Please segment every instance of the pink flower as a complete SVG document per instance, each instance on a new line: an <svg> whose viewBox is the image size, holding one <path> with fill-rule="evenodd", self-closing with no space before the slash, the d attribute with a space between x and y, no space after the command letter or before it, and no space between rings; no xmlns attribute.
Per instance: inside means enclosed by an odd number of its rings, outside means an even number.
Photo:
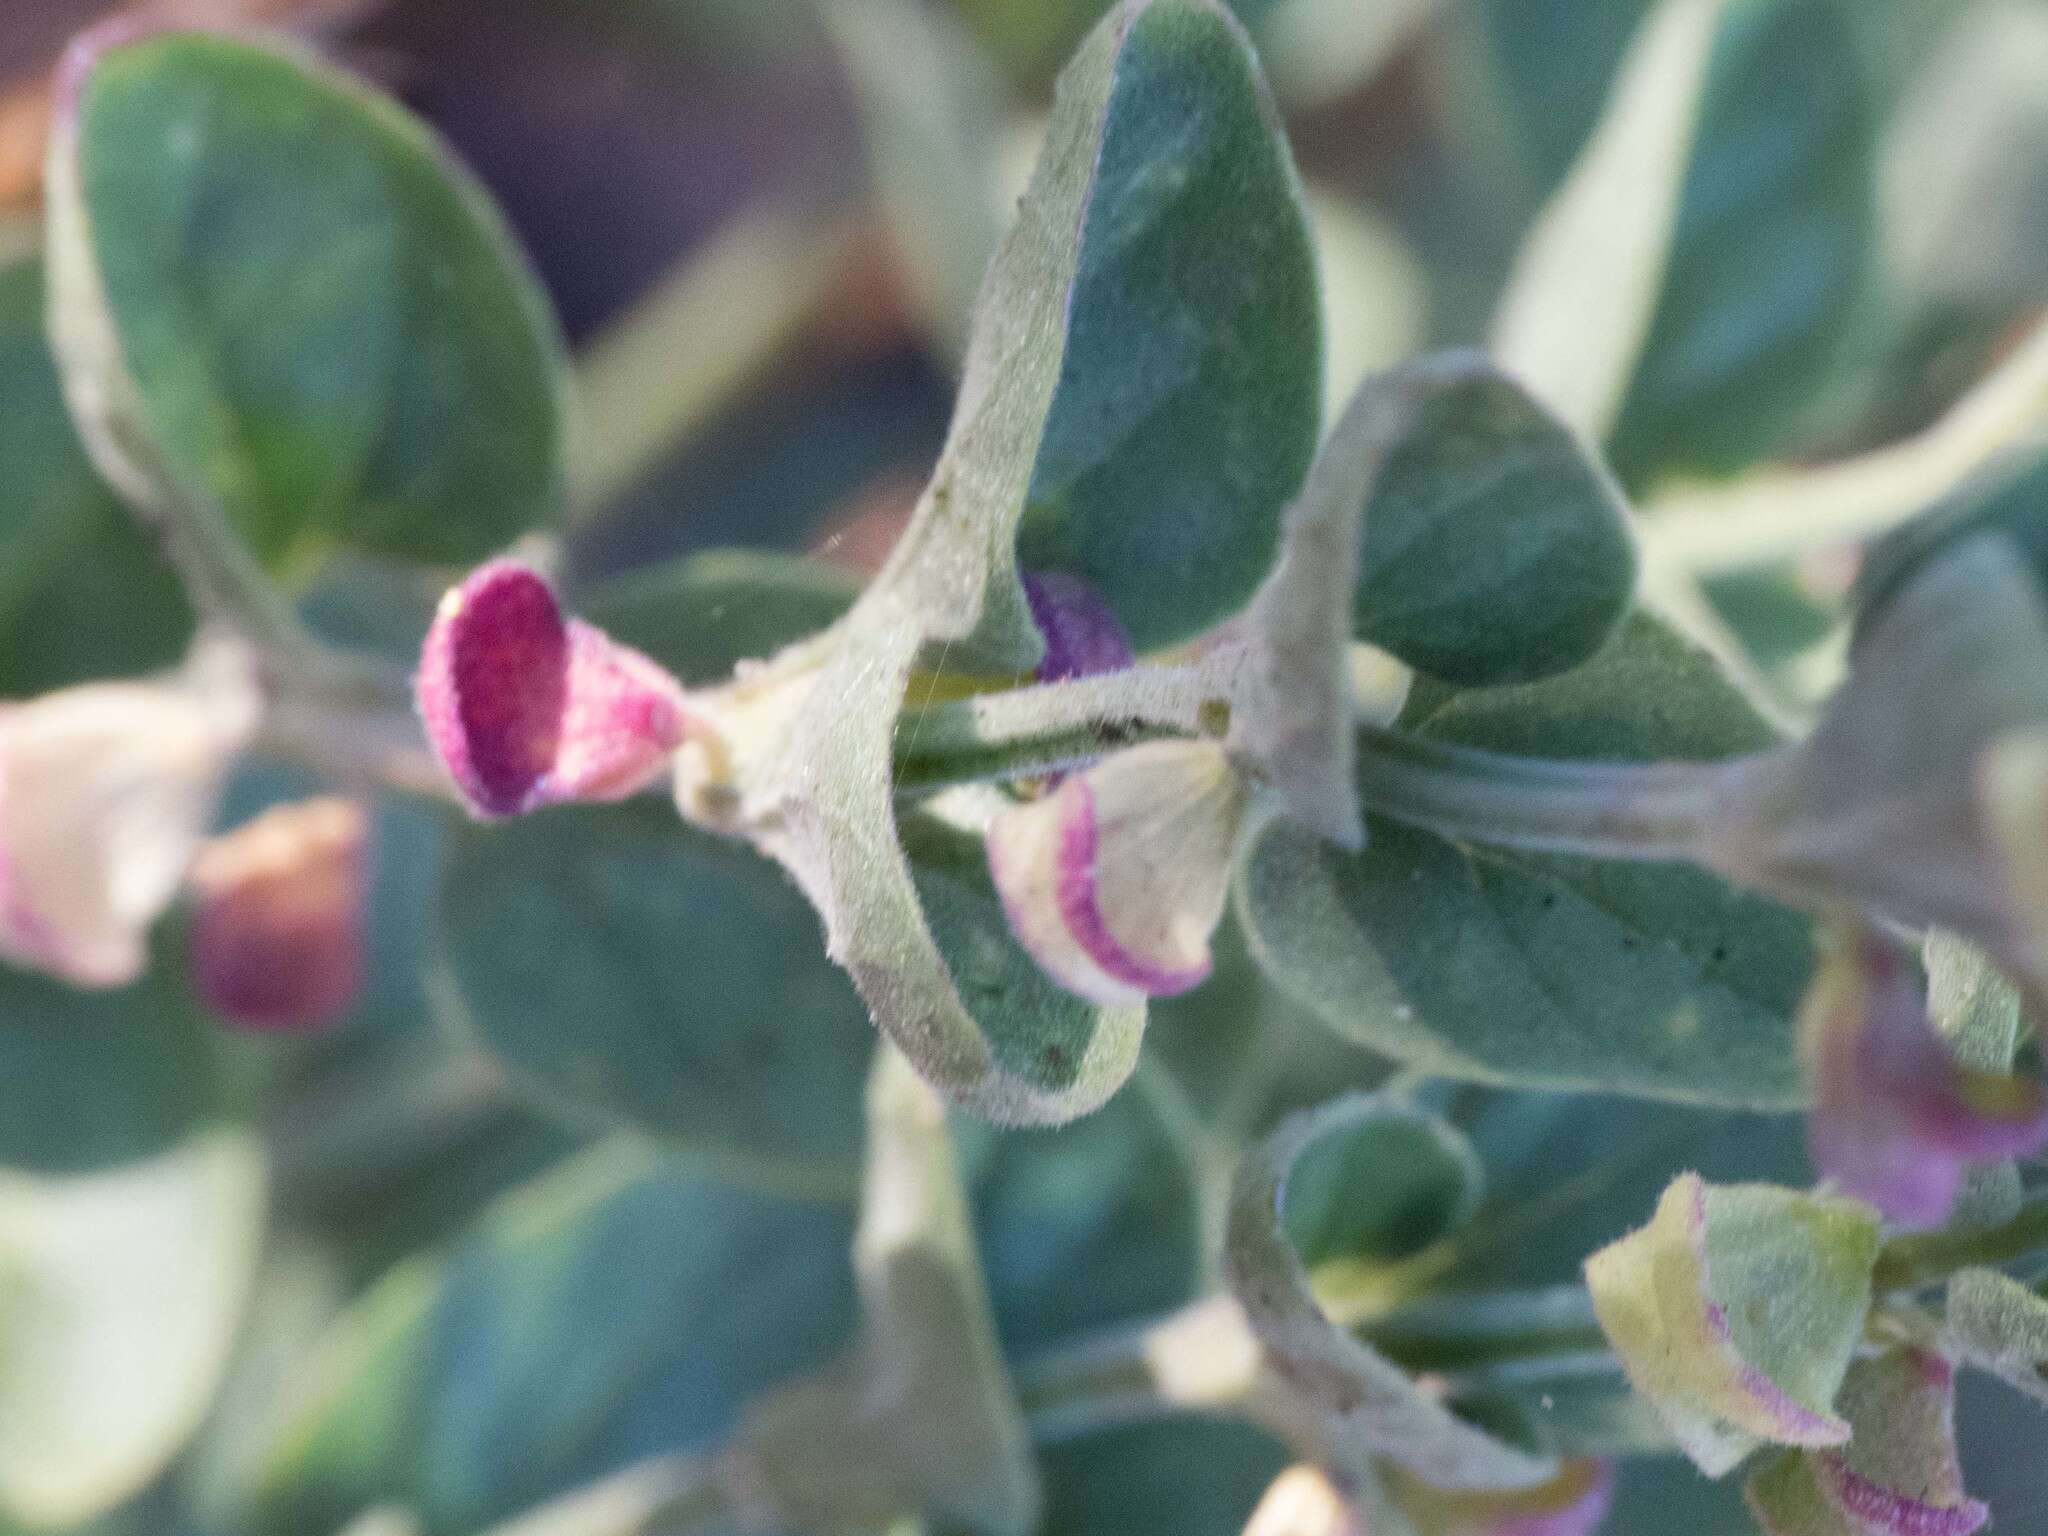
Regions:
<svg viewBox="0 0 2048 1536"><path fill-rule="evenodd" d="M329 797L276 807L203 847L190 872L189 885L195 900L190 936L194 983L206 1007L221 1018L259 1030L294 1030L329 1024L347 1012L359 991L363 974L366 816L355 802Z"/></svg>
<svg viewBox="0 0 2048 1536"><path fill-rule="evenodd" d="M1202 742L1155 742L1121 751L1065 779L1047 796L1001 812L989 828L987 843L990 871L1015 936L1055 981L1079 995L1112 1007L1184 992L1205 980L1211 969L1210 939L1223 911L1233 853L1248 797L1243 780L1219 746Z"/></svg>
<svg viewBox="0 0 2048 1536"><path fill-rule="evenodd" d="M177 892L214 810L224 778L254 728L259 705L246 657L238 647L207 641L181 673L159 680L89 684L0 708L0 957L86 987L114 987L134 980L146 965L149 930Z"/></svg>
<svg viewBox="0 0 2048 1536"><path fill-rule="evenodd" d="M1957 1062L1929 1015L1920 981L1908 958L1894 942L1870 928L1857 928L1829 958L1815 983L1802 1016L1802 1048L1815 1095L1807 1127L1814 1164L1848 1193L1870 1202L1894 1222L1917 1227L1939 1226L1948 1218L1969 1164L2030 1154L2048 1141L2048 1097L2037 1082L1968 1069Z"/></svg>
<svg viewBox="0 0 2048 1536"><path fill-rule="evenodd" d="M687 701L682 685L655 662L580 620L564 617L550 587L537 572L509 560L483 566L445 596L425 642L415 691L431 744L476 816L510 817L560 801L623 799L655 782L690 729Z"/></svg>

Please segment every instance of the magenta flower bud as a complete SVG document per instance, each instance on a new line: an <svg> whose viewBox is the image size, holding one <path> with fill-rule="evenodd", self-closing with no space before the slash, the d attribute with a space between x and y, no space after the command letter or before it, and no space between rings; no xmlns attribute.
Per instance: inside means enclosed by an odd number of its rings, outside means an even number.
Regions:
<svg viewBox="0 0 2048 1536"><path fill-rule="evenodd" d="M1827 959L1802 1014L1802 1047L1815 1096L1807 1127L1814 1164L1845 1191L1874 1205L1888 1218L1907 1227L1933 1227L1946 1222L1970 1164L2030 1154L2048 1141L2048 1096L2035 1081L1967 1069L1956 1060L1929 1015L1920 982L1905 953L1880 933L1861 927Z"/></svg>
<svg viewBox="0 0 2048 1536"><path fill-rule="evenodd" d="M1211 969L1210 938L1221 917L1235 845L1248 797L1242 778L1218 745L1200 742L1155 742L1128 749L1067 777L1047 796L1001 812L988 829L987 844L990 871L1012 929L1025 948L1056 982L1079 995L1112 1007L1187 991L1203 981Z"/></svg>
<svg viewBox="0 0 2048 1536"><path fill-rule="evenodd" d="M1438 1536L1590 1536L1600 1528L1612 1507L1616 1476L1612 1462L1591 1458L1566 1461L1555 1478L1530 1489L1485 1492L1438 1490L1400 1474L1395 1475L1394 1490L1401 1507L1418 1528Z"/></svg>
<svg viewBox="0 0 2048 1536"><path fill-rule="evenodd" d="M475 814L488 818L513 816L559 801L623 799L655 782L688 731L686 697L680 683L655 662L577 618L565 618L548 583L529 567L503 560L484 565L445 596L424 644L415 692L430 743Z"/></svg>
<svg viewBox="0 0 2048 1536"><path fill-rule="evenodd" d="M194 985L208 1010L224 1020L260 1031L308 1030L332 1023L349 1011L363 978L367 818L358 804L330 797L276 807L203 846L187 878L194 905L189 937Z"/></svg>
<svg viewBox="0 0 2048 1536"><path fill-rule="evenodd" d="M1052 682L1122 670L1135 664L1135 653L1124 627L1100 596L1083 579L1059 571L1023 573L1022 583L1031 614L1045 641L1045 653L1034 674L1038 682Z"/></svg>

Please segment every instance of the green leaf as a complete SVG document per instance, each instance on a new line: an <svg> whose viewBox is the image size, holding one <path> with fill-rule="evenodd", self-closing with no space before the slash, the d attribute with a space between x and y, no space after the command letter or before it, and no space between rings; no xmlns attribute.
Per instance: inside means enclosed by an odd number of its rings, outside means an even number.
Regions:
<svg viewBox="0 0 2048 1536"><path fill-rule="evenodd" d="M2011 1073L2023 1033L2022 1006L2018 990L1992 966L1987 955L1949 934L1930 933L1922 950L1927 974L1929 1012L1960 1066L1975 1072L2004 1076ZM2023 1195L2020 1173L2014 1159L1970 1166L1948 1226L1981 1228L1999 1225L2018 1215Z"/></svg>
<svg viewBox="0 0 2048 1536"><path fill-rule="evenodd" d="M1077 519L1131 462L1168 453L1175 473L1139 489L1183 518L1176 548L1202 565L1182 571L1152 537L1138 565L1118 558L1098 584L1141 640L1183 635L1243 600L1271 558L1280 506L1295 488L1314 434L1319 356L1285 325L1269 331L1262 294L1288 295L1311 266L1293 185L1243 33L1214 0L1134 0L1107 18L1064 77L1038 170L984 288L956 414L936 473L886 569L832 634L753 682L751 697L773 737L736 813L749 836L789 869L826 919L828 952L850 971L879 1028L953 1101L1004 1122L1060 1122L1099 1106L1133 1069L1143 1025L1142 1009L1082 1009L1037 978L975 881L956 891L914 874L897 838L892 753L905 685L921 653L995 671L1029 669L1043 651L1015 570L1019 516L1044 464L1057 469L1066 552L1097 559L1093 521ZM1167 494L1191 463L1232 488L1228 520L1211 526L1185 509L1218 506L1209 483L1192 499ZM1268 441L1287 441L1275 404L1302 412L1298 463L1255 485ZM1267 342L1307 380L1298 390L1235 364ZM1144 453L1102 461L1104 421L1121 421ZM1131 608L1130 576L1149 571L1164 608ZM1277 266L1216 233L1244 230L1255 253L1275 242L1286 260ZM1218 353L1208 342L1250 319L1261 329ZM1299 285L1306 337L1315 335L1313 280ZM716 815L685 782L681 798L694 815ZM1147 308L1117 309L1120 282ZM1159 420L1177 424L1170 445L1151 435ZM1188 357L1172 350L1182 332L1198 339ZM1131 347L1130 326L1158 341ZM1277 196L1272 218L1248 216Z"/></svg>
<svg viewBox="0 0 2048 1536"><path fill-rule="evenodd" d="M192 627L191 613L175 576L147 536L91 468L67 413L44 331L44 280L39 258L0 265L0 511L0 696L23 697L94 679L136 674L170 666L182 655Z"/></svg>
<svg viewBox="0 0 2048 1536"><path fill-rule="evenodd" d="M2039 1292L1993 1269L1966 1269L1953 1276L1947 1290L1946 1333L1963 1361L1993 1374L2023 1393L2048 1404L2048 1301Z"/></svg>
<svg viewBox="0 0 2048 1536"><path fill-rule="evenodd" d="M1141 650L1183 638L1239 607L1271 563L1281 509L1304 478L1320 424L1321 338L1314 252L1291 159L1248 41L1220 7L1200 0L1157 0L1123 7L1091 39L1068 81L1090 81L1099 56L1114 49L1080 221L1055 237L1067 242L1058 287L1029 294L1029 305L1063 304L1058 382L1044 417L1017 546L1023 565L1077 573L1109 602ZM1001 262L983 300L990 319L1006 316L1021 296L1005 290Z"/></svg>
<svg viewBox="0 0 2048 1536"><path fill-rule="evenodd" d="M955 1128L972 1197L977 1242L988 1276L1000 1334L1012 1352L1065 1342L1093 1330L1157 1315L1190 1300L1201 1261L1201 1237L1190 1176L1142 1095L1134 1091L1117 1096L1101 1110L1051 1136L1029 1130L999 1130L965 1118Z"/></svg>
<svg viewBox="0 0 2048 1536"><path fill-rule="evenodd" d="M1381 1458L1440 1488L1531 1487L1556 1472L1555 1464L1466 1423L1382 1356L1336 1325L1317 1302L1304 1262L1328 1251L1395 1251L1468 1215L1476 1198L1477 1168L1461 1139L1417 1110L1383 1098L1355 1094L1291 1117L1242 1161L1232 1188L1225 1256L1227 1281L1261 1349L1260 1384L1249 1403L1319 1462L1350 1478L1370 1477L1370 1466ZM1381 1206L1371 1192L1344 1187L1349 1175L1367 1160L1397 1188L1396 1198ZM1309 1181L1297 1204L1292 1181L1299 1170ZM1297 1232L1315 1245L1306 1253L1297 1248ZM1449 1200L1448 1209L1426 1203Z"/></svg>
<svg viewBox="0 0 2048 1536"><path fill-rule="evenodd" d="M365 1506L387 1500L415 1508L427 1536L459 1536L646 1455L703 1446L723 1436L740 1405L761 1387L822 1364L842 1347L852 1311L844 1258L849 1226L841 1209L778 1203L704 1182L672 1169L645 1148L614 1140L495 1204L461 1243L398 1268L346 1311L307 1368L265 1456L247 1527L279 1536L336 1527Z"/></svg>
<svg viewBox="0 0 2048 1536"><path fill-rule="evenodd" d="M1268 1434L1232 1420L1180 1417L1122 1427L1049 1446L1042 1452L1048 1499L1045 1529L1066 1536L1238 1536L1264 1490L1288 1459Z"/></svg>
<svg viewBox="0 0 2048 1536"><path fill-rule="evenodd" d="M841 619L857 594L857 585L843 572L806 558L749 548L710 551L627 574L574 596L573 608L607 633L655 658L687 684L702 685L725 680L740 661L767 657Z"/></svg>
<svg viewBox="0 0 2048 1536"><path fill-rule="evenodd" d="M1280 1221L1289 1242L1306 1267L1341 1258L1383 1263L1410 1257L1461 1228L1477 1213L1484 1177L1475 1153L1462 1136L1429 1113L1390 1101L1381 1102L1304 1146L1286 1177Z"/></svg>
<svg viewBox="0 0 2048 1536"><path fill-rule="evenodd" d="M1810 1196L1768 1185L1708 1186L1695 1174L1673 1180L1648 1225L1589 1258L1585 1272L1596 1313L1636 1389L1651 1401L1689 1456L1708 1476L1722 1476L1763 1442L1822 1448L1848 1441L1851 1427L1833 1413L1833 1401L1864 1330L1880 1233L1876 1212L1856 1201Z"/></svg>
<svg viewBox="0 0 2048 1536"><path fill-rule="evenodd" d="M1259 959L1280 984L1346 1037L1441 1075L1507 1084L1624 1092L1697 1103L1786 1108L1804 1096L1791 1027L1812 963L1811 925L1799 914L1687 866L1606 862L1463 845L1374 817L1363 853L1346 855L1276 821L1255 836L1238 877L1237 904ZM1533 757L1632 760L1715 758L1769 746L1772 730L1707 657L1650 617L1638 613L1600 655L1576 670L1537 685L1472 691L1418 690L1403 726L1429 738Z"/></svg>
<svg viewBox="0 0 2048 1536"><path fill-rule="evenodd" d="M861 1095L875 1042L853 990L819 950L817 919L783 874L744 846L682 826L665 806L555 810L499 826L465 828L443 879L441 921L475 1038L525 1085L598 1121L637 1128L711 1156L774 1169L782 1175L843 1188L861 1145Z"/></svg>
<svg viewBox="0 0 2048 1536"><path fill-rule="evenodd" d="M1359 578L1353 600L1354 634L1430 674L1467 687L1531 681L1567 670L1594 655L1611 638L1629 606L1636 577L1635 549L1619 491L1605 471L1569 431L1521 387L1476 357L1453 354L1410 366L1389 377L1408 398L1412 415L1388 453L1367 500Z"/></svg>
<svg viewBox="0 0 2048 1536"><path fill-rule="evenodd" d="M85 991L46 977L0 965L0 1052L6 1086L0 1102L0 1167L54 1175L94 1171L160 1153L202 1125L224 1106L213 1036L186 987L182 965L172 958L173 933L167 928L157 944L155 964L133 985L112 991Z"/></svg>
<svg viewBox="0 0 2048 1536"><path fill-rule="evenodd" d="M33 1527L81 1522L128 1500L159 1474L200 1423L225 1369L259 1259L264 1213L264 1168L260 1148L241 1135L212 1132L146 1162L73 1178L0 1175L0 1290L7 1298L0 1348L8 1362L0 1392L0 1511Z"/></svg>
<svg viewBox="0 0 2048 1536"><path fill-rule="evenodd" d="M1850 0L1734 0L1720 20L1662 291L1610 448L1615 463L1631 485L1671 467L1723 473L1790 445L1799 423L1798 407L1827 380L1853 330L1874 267L1875 143L1881 108L1857 41Z"/></svg>
<svg viewBox="0 0 2048 1536"><path fill-rule="evenodd" d="M564 369L560 342L539 291L487 197L420 123L346 74L294 51L203 33L132 33L102 34L99 51L76 56L53 139L49 179L53 326L72 404L103 471L143 506L165 515L223 517L269 563L286 563L328 544L441 563L477 560L553 517L560 471Z"/></svg>
<svg viewBox="0 0 2048 1536"><path fill-rule="evenodd" d="M729 1477L748 1491L745 1523L797 1530L875 1528L921 1514L943 1525L1003 1536L1026 1536L1038 1526L1040 1491L1030 1440L1000 1352L942 1104L897 1051L881 1051L869 1087L867 1160L853 1254L862 1325L857 1347L839 1369L774 1392L749 1407Z"/></svg>

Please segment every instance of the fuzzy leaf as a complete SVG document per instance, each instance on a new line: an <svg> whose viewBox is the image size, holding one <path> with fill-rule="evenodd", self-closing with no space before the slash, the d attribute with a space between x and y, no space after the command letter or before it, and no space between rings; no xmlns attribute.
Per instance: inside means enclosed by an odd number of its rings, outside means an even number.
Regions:
<svg viewBox="0 0 2048 1536"><path fill-rule="evenodd" d="M1465 687L1525 682L1564 671L1594 655L1614 633L1629 605L1635 582L1635 551L1620 493L1598 461L1518 384L1473 355L1452 354L1399 369L1386 383L1407 410L1367 497L1359 578L1353 599L1354 633L1425 672ZM1385 431L1384 408L1369 430Z"/></svg>
<svg viewBox="0 0 2048 1536"><path fill-rule="evenodd" d="M140 673L170 666L182 653L191 633L191 612L171 568L91 467L68 417L44 330L44 279L39 258L0 265L0 463L7 467L0 485L0 696L24 697L99 678Z"/></svg>
<svg viewBox="0 0 2048 1536"><path fill-rule="evenodd" d="M1651 1401L1689 1456L1709 1476L1722 1476L1761 1443L1833 1447L1849 1440L1850 1426L1833 1412L1833 1401L1863 1330L1880 1234L1876 1214L1858 1202L1809 1196L1766 1185L1709 1186L1690 1173L1672 1182L1650 1224L1589 1258L1585 1270L1596 1313L1636 1389Z"/></svg>
<svg viewBox="0 0 2048 1536"><path fill-rule="evenodd" d="M198 1426L214 1396L239 1328L261 1249L265 1178L261 1150L244 1136L214 1131L146 1161L75 1178L0 1177L0 1285L9 1299L0 1341L9 1362L0 1396L0 1513L34 1528L69 1527L131 1498L159 1474Z"/></svg>
<svg viewBox="0 0 2048 1536"><path fill-rule="evenodd" d="M954 420L933 481L884 571L829 639L788 664L786 726L740 816L825 914L829 953L848 969L880 1028L953 1101L1004 1122L1060 1122L1100 1105L1133 1068L1144 1018L1141 1008L1082 1008L1050 989L1015 985L1027 960L1009 937L976 918L974 901L931 914L897 838L891 763L896 717L911 670L921 653L1000 671L1028 671L1043 652L1013 562L1028 491L1034 500L1025 563L1082 575L1142 643L1185 633L1241 601L1271 557L1279 510L1304 468L1317 417L1314 366L1298 391L1271 376L1315 361L1313 280L1300 285L1301 330L1265 309L1296 292L1287 264L1309 259L1290 173L1243 33L1214 0L1134 0L1107 17L1063 77L1040 165L983 291ZM1144 503L1170 507L1182 521L1147 535L1141 558L1117 551L1095 508L1123 516ZM1250 253L1212 238L1216 227L1254 230ZM1179 322L1199 314L1194 355L1177 356ZM1190 261L1157 260L1155 239L1201 251ZM1244 199L1278 198L1265 218L1247 217ZM1135 319L1164 352L1128 345ZM1236 325L1215 326L1219 306L1248 305ZM1125 485L1126 463L1147 466L1143 485ZM1218 507L1218 487L1228 487L1227 518L1198 512ZM1220 345L1243 324L1257 340ZM1287 422L1298 408L1300 444L1291 447ZM1237 370L1248 355L1266 358L1249 375Z"/></svg>
<svg viewBox="0 0 2048 1536"><path fill-rule="evenodd" d="M2048 1403L2048 1301L2040 1293L1992 1269L1968 1269L1956 1274L1948 1284L1946 1316L1947 1336L1965 1362L1992 1373L2022 1392Z"/></svg>
<svg viewBox="0 0 2048 1536"><path fill-rule="evenodd" d="M1259 831L1240 870L1236 902L1260 961L1281 985L1346 1037L1439 1074L1499 1083L1627 1092L1690 1102L1785 1107L1803 1095L1791 1026L1812 964L1811 926L1803 916L1683 866L1618 864L1461 845L1375 817L1363 853L1345 855L1277 821ZM1459 693L1418 689L1403 726L1445 741L1538 757L1638 760L1721 757L1769 745L1772 730L1708 657L1647 616L1639 615L1591 662L1547 683Z"/></svg>
<svg viewBox="0 0 2048 1536"><path fill-rule="evenodd" d="M1953 1366L1943 1356L1918 1348L1899 1348L1852 1364L1839 1396L1842 1412L1855 1434L1841 1449L1781 1454L1763 1465L1750 1480L1745 1495L1768 1536L1972 1536L1989 1518L1986 1505L1965 1495L1955 1442Z"/></svg>
<svg viewBox="0 0 2048 1536"><path fill-rule="evenodd" d="M1000 256L982 300L982 329L1059 302L1057 383L1043 413L1017 545L1022 565L1080 575L1107 601L1141 650L1185 637L1240 607L1272 562L1282 508L1302 483L1320 430L1321 341L1315 258L1301 195L1275 110L1243 31L1214 0L1137 0L1111 13L1069 70L1062 110L1098 114L1079 219L1032 231L1029 203L1005 255L1027 235L1052 236L1058 268L1021 293L1004 280L1014 271ZM1099 104L1073 100L1095 83L1103 54L1113 54Z"/></svg>
<svg viewBox="0 0 2048 1536"><path fill-rule="evenodd" d="M854 991L818 950L816 918L779 871L744 847L683 826L662 806L559 810L506 824L464 828L444 875L441 919L453 971L477 1042L542 1097L589 1119L632 1127L710 1155L776 1164L788 1174L835 1182L848 1175L860 1145L862 1087L875 1041Z"/></svg>
<svg viewBox="0 0 2048 1536"><path fill-rule="evenodd" d="M118 21L77 43L64 71L49 167L52 326L72 408L103 472L139 506L165 518L223 517L266 560L280 562L332 543L433 562L477 560L552 517L560 472L564 370L560 342L539 291L486 197L420 123L346 74L294 52L213 34L166 32Z"/></svg>
<svg viewBox="0 0 2048 1536"><path fill-rule="evenodd" d="M843 1346L852 1311L844 1257L849 1221L836 1207L786 1204L731 1190L679 1171L643 1145L614 1139L494 1203L458 1242L398 1266L351 1304L326 1335L275 1423L243 1528L276 1536L336 1528L359 1509L384 1500L414 1508L426 1536L461 1536L656 1451L688 1450L723 1438L743 1400L772 1382L822 1365Z"/></svg>
<svg viewBox="0 0 2048 1536"><path fill-rule="evenodd" d="M1225 1257L1226 1277L1263 1355L1260 1413L1300 1449L1343 1475L1365 1475L1372 1461L1382 1458L1441 1488L1488 1489L1531 1487L1555 1473L1554 1463L1501 1441L1457 1417L1400 1370L1331 1321L1316 1299L1305 1264L1338 1252L1396 1255L1462 1219L1476 1199L1477 1167L1461 1139L1416 1110L1382 1099L1355 1095L1294 1116L1245 1158L1233 1185ZM1361 1187L1348 1174L1365 1165L1390 1188ZM1292 1182L1298 1170L1307 1181L1297 1197Z"/></svg>

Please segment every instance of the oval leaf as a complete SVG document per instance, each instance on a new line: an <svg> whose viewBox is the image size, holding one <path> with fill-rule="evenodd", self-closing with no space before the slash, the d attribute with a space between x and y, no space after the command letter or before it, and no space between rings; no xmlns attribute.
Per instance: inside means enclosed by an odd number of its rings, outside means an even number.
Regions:
<svg viewBox="0 0 2048 1536"><path fill-rule="evenodd" d="M442 921L471 1026L483 1047L544 1096L703 1152L777 1165L784 1174L844 1184L861 1147L861 1093L875 1040L855 992L819 951L817 918L782 873L743 846L684 827L662 806L562 810L463 833L445 876Z"/></svg>
<svg viewBox="0 0 2048 1536"><path fill-rule="evenodd" d="M418 121L348 76L298 53L214 34L158 32L116 22L77 43L64 72L49 168L52 323L73 409L103 471L144 508L160 515L221 517L268 562L331 543L438 563L476 560L552 517L560 471L564 370L560 341L539 291L486 196Z"/></svg>
<svg viewBox="0 0 2048 1536"><path fill-rule="evenodd" d="M727 1190L677 1172L645 1148L612 1141L494 1204L469 1234L446 1253L414 1260L387 1275L344 1312L321 1344L262 1461L247 1528L280 1536L338 1528L363 1507L385 1500L414 1508L428 1536L459 1536L646 1455L701 1445L726 1431L741 1401L765 1385L824 1363L843 1343L852 1315L844 1258L849 1218L837 1208L783 1204Z"/></svg>
<svg viewBox="0 0 2048 1536"><path fill-rule="evenodd" d="M1611 637L1627 609L1635 586L1636 558L1624 503L1610 476L1565 427L1520 386L1476 358L1454 354L1412 365L1389 376L1409 405L1410 416L1371 483L1352 616L1355 635L1438 677L1467 687L1523 682L1565 671L1592 656Z"/></svg>
<svg viewBox="0 0 2048 1536"><path fill-rule="evenodd" d="M1703 1103L1785 1108L1803 1097L1791 1026L1812 964L1811 924L1799 914L1689 867L1599 862L1459 844L1375 817L1363 853L1346 855L1276 821L1255 837L1240 873L1236 898L1256 953L1276 980L1343 1035L1441 1075L1529 1086L1610 1090ZM1559 679L1522 687L1416 697L1404 726L1445 741L1538 757L1637 760L1720 757L1769 745L1772 731L1711 661L1654 620L1638 614L1599 657Z"/></svg>

